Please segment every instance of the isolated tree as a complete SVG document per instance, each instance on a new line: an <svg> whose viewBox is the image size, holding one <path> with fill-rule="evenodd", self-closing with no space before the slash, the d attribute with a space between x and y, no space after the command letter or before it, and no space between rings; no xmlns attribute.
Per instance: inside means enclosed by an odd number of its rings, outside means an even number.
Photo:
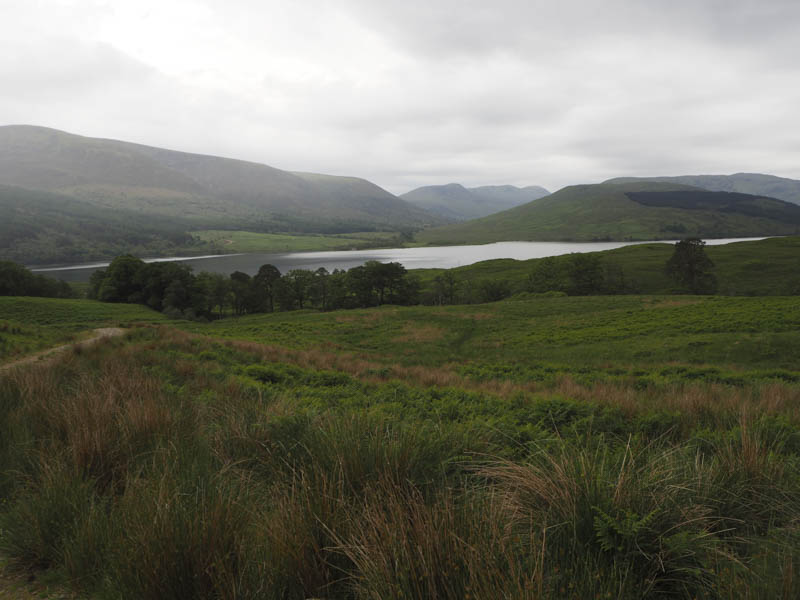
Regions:
<svg viewBox="0 0 800 600"><path fill-rule="evenodd" d="M571 295L589 295L602 293L604 282L604 275L601 255L594 253L586 253L584 254L573 254L569 259L567 271L569 282L567 292Z"/></svg>
<svg viewBox="0 0 800 600"><path fill-rule="evenodd" d="M711 271L714 267L714 263L706 254L704 248L705 242L697 238L687 238L676 243L672 255L665 265L665 271L671 277L682 287L687 289L694 294L713 294L717 288L717 281L715 276Z"/></svg>
<svg viewBox="0 0 800 600"><path fill-rule="evenodd" d="M564 281L564 276L555 257L547 257L538 260L528 278L528 290L532 292L537 293L552 291L563 291L565 286Z"/></svg>

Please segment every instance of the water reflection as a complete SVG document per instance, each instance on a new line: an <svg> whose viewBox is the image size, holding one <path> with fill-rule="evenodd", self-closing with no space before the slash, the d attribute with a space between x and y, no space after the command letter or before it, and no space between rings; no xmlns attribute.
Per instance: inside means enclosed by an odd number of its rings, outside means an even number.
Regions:
<svg viewBox="0 0 800 600"><path fill-rule="evenodd" d="M450 268L472 264L484 260L507 258L522 260L574 253L599 251L648 242L607 242L585 243L559 242L501 242L481 245L406 248L286 253L254 253L186 258L174 257L145 260L149 262L175 261L191 265L195 272L206 271L227 274L240 270L253 276L261 265L268 263L274 265L283 273L292 269L348 269L372 260L383 262L401 262L407 269L430 268ZM33 269L38 272L69 281L87 281L93 272L109 263L89 263L56 268ZM707 245L717 245L740 241L764 239L760 238L707 239Z"/></svg>

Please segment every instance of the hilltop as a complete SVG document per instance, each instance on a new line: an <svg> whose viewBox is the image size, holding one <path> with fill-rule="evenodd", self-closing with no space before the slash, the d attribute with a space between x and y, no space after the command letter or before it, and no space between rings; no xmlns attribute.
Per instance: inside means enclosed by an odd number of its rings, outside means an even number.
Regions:
<svg viewBox="0 0 800 600"><path fill-rule="evenodd" d="M0 126L0 208L4 217L0 227L0 258L31 264L82 262L112 257L124 253L159 256L230 252L228 235L222 234L222 246L203 233L208 230L242 231L300 235L386 232L380 239L407 236L407 232L449 221L406 202L369 181L360 178L283 171L263 164L163 149L120 141L85 137L40 126ZM368 238L356 240L322 239L319 235L298 244L309 249L373 245L378 242Z"/></svg>
<svg viewBox="0 0 800 600"><path fill-rule="evenodd" d="M736 192L750 194L767 196L800 205L800 181L776 176L756 173L738 173L731 175L694 175L667 177L621 177L608 180L603 183L621 183L644 182L648 181L688 185L714 191Z"/></svg>
<svg viewBox="0 0 800 600"><path fill-rule="evenodd" d="M374 184L363 179L288 172L261 164L226 158L181 152L121 141L86 137L42 127L21 125L0 127L0 184L57 193L82 200L96 207L131 210L153 217L179 217L203 225L233 228L247 227L265 231L336 232L382 229L418 228L444 221L400 199Z"/></svg>
<svg viewBox="0 0 800 600"><path fill-rule="evenodd" d="M457 183L442 185L424 186L403 194L401 198L430 212L445 218L460 221L478 218L508 209L547 196L550 192L540 186L529 186L522 188L510 185L487 186L467 188Z"/></svg>
<svg viewBox="0 0 800 600"><path fill-rule="evenodd" d="M569 186L549 196L509 210L465 223L441 227L421 232L416 236L419 242L432 244L486 243L513 240L562 241L648 240L694 237L715 238L790 235L800 232L800 207L777 199L754 195L713 192L681 184L653 182L634 182Z"/></svg>

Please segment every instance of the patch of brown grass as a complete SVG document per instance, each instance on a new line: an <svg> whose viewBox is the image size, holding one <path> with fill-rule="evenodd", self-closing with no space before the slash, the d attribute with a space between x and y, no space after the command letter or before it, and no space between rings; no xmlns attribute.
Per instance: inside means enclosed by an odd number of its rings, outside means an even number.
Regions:
<svg viewBox="0 0 800 600"><path fill-rule="evenodd" d="M385 319L391 314L387 311L372 310L360 314L350 315L337 315L335 318L335 322L339 323L356 324L368 324L372 325Z"/></svg>
<svg viewBox="0 0 800 600"><path fill-rule="evenodd" d="M555 395L576 400L617 408L630 417L652 410L680 412L687 424L702 419L725 424L737 418L743 407L757 414L781 414L800 424L800 387L780 383L767 383L745 387L736 387L720 384L697 382L638 389L626 381L584 384L565 374L554 382L519 382L508 380L475 381L456 372L457 364L428 367L420 365L408 366L378 361L330 347L322 347L300 350L246 341L224 340L227 346L249 353L266 362L284 362L307 368L341 371L367 382L379 382L396 379L408 384L426 387L454 387L508 398L521 395ZM211 339L164 327L161 339L173 343L186 344L187 349L193 348L192 342Z"/></svg>
<svg viewBox="0 0 800 600"><path fill-rule="evenodd" d="M408 323L403 328L402 335L396 337L391 341L398 342L414 342L421 343L441 340L444 336L445 330L440 327L429 325L424 325Z"/></svg>
<svg viewBox="0 0 800 600"><path fill-rule="evenodd" d="M470 319L478 321L486 320L494 318L496 314L484 312L479 312L477 313L463 313L458 314L458 317L464 319Z"/></svg>

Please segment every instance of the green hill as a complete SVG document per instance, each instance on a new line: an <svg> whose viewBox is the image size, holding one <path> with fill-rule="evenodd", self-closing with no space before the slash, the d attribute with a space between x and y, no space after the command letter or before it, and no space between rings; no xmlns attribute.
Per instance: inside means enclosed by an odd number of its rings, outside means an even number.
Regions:
<svg viewBox="0 0 800 600"><path fill-rule="evenodd" d="M375 185L361 179L292 173L257 163L174 151L119 141L84 137L42 127L26 126L0 126L0 184L54 192L74 197L101 208L125 209L150 216L177 217L194 221L198 228L248 228L260 231L341 232L382 229L395 230L439 224L445 221L404 201Z"/></svg>
<svg viewBox="0 0 800 600"><path fill-rule="evenodd" d="M421 187L400 196L399 197L428 211L446 218L459 221L477 218L505 210L540 198L550 194L547 190L538 186L528 186L524 188L508 185L468 188L456 183Z"/></svg>
<svg viewBox="0 0 800 600"><path fill-rule="evenodd" d="M764 195L800 205L800 181L791 179L756 173L738 173L731 175L703 175L664 177L649 177L643 178L625 177L610 179L604 183L625 183L649 181L689 185L713 191L720 191L735 192L758 195Z"/></svg>
<svg viewBox="0 0 800 600"><path fill-rule="evenodd" d="M800 236L786 236L753 241L745 241L705 247L705 252L715 265L712 270L718 281L718 293L725 295L765 296L780 295L796 295L800 293ZM622 277L631 292L650 294L668 294L676 291L676 284L666 273L664 267L673 252L674 245L667 243L644 243L593 253L599 258L602 270L618 278ZM531 287L530 277L545 261L553 265L553 279L560 285L566 284L569 265L575 254L568 254L549 258L524 260L502 259L484 261L450 270L456 280L458 302L470 302L468 294L476 292L484 281L504 281L510 294L529 291ZM434 278L444 273L445 269L426 269L414 271L420 278L424 290L432 290Z"/></svg>
<svg viewBox="0 0 800 600"><path fill-rule="evenodd" d="M656 182L620 183L570 186L539 200L499 213L465 223L426 230L416 235L419 242L430 244L462 244L507 241L567 241L650 240L695 237L715 238L800 234L800 207L775 199L741 194L713 193L689 186Z"/></svg>
<svg viewBox="0 0 800 600"><path fill-rule="evenodd" d="M8 260L28 264L44 264L62 262L81 262L116 256L128 252L144 255L208 252L212 246L194 238L186 232L190 225L189 220L176 217L156 217L139 212L118 208L98 207L88 202L64 195L9 186L0 185L0 260Z"/></svg>

